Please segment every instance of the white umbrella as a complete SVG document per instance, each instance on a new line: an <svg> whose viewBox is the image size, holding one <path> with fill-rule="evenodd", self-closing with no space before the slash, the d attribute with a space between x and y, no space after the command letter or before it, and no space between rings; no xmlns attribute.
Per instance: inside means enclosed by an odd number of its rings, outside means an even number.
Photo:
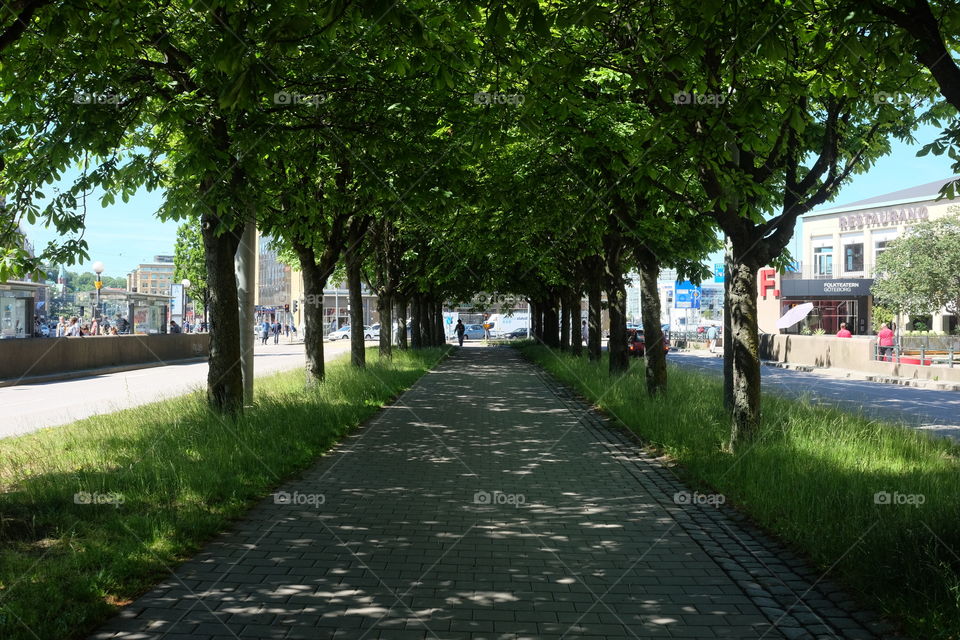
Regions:
<svg viewBox="0 0 960 640"><path fill-rule="evenodd" d="M791 327L802 320L812 311L814 307L813 303L804 303L792 308L777 321L777 329L785 329Z"/></svg>

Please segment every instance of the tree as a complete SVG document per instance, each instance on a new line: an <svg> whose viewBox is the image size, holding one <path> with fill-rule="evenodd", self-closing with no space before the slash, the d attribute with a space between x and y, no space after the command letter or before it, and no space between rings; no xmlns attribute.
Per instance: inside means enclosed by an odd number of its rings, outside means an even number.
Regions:
<svg viewBox="0 0 960 640"><path fill-rule="evenodd" d="M901 314L918 315L929 315L943 308L949 313L960 316L960 206L948 206L948 216L921 222L909 228L905 234L889 243L886 249L876 259L876 278L871 290L878 302L893 309Z"/></svg>
<svg viewBox="0 0 960 640"><path fill-rule="evenodd" d="M205 320L208 291L203 242L199 222L195 220L185 222L178 226L174 255L174 270L173 279L178 282L185 278L190 280L190 286L187 293L194 301L203 305Z"/></svg>

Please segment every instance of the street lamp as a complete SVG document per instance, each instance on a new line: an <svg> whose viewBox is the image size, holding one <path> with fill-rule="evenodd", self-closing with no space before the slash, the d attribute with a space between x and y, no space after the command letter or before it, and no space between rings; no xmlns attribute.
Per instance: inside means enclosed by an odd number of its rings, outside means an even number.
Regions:
<svg viewBox="0 0 960 640"><path fill-rule="evenodd" d="M100 260L93 263L92 268L97 277L95 282L96 296L96 307L94 315L94 319L98 320L101 314L100 307L100 292L102 285L101 275L104 270L104 265Z"/></svg>
<svg viewBox="0 0 960 640"><path fill-rule="evenodd" d="M181 324L186 324L186 317L187 291L191 285L191 281L187 278L183 278L181 282L183 288L182 291L182 315Z"/></svg>

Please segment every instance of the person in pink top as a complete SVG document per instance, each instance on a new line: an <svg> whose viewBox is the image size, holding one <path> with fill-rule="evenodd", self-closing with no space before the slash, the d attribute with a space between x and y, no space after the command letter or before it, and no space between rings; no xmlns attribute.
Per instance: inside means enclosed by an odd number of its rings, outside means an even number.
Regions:
<svg viewBox="0 0 960 640"><path fill-rule="evenodd" d="M837 332L836 337L843 338L851 338L852 334L847 328L846 323L840 323L840 330Z"/></svg>
<svg viewBox="0 0 960 640"><path fill-rule="evenodd" d="M892 356L894 344L894 332L890 329L886 323L883 323L878 333L878 340L880 355L880 359L885 361Z"/></svg>

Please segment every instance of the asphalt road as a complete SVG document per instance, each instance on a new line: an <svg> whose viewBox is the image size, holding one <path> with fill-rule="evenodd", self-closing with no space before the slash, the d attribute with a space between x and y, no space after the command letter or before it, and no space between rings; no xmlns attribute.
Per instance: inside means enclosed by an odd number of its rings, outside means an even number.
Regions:
<svg viewBox="0 0 960 640"><path fill-rule="evenodd" d="M93 415L107 413L187 393L205 386L208 367L206 362L141 369L54 382L20 385L0 388L0 438L27 433L43 428L61 425ZM281 335L280 344L274 345L271 338L267 345L256 344L254 367L257 376L304 366L304 352L302 343L289 344ZM325 344L325 361L349 351L349 339Z"/></svg>
<svg viewBox="0 0 960 640"><path fill-rule="evenodd" d="M810 373L765 366L761 369L764 392L783 394L796 397L807 396L819 403L861 412L872 417L892 419L911 427L960 441L960 392L926 389L843 378L834 378L822 373ZM722 358L673 351L668 358L675 364L722 375Z"/></svg>

